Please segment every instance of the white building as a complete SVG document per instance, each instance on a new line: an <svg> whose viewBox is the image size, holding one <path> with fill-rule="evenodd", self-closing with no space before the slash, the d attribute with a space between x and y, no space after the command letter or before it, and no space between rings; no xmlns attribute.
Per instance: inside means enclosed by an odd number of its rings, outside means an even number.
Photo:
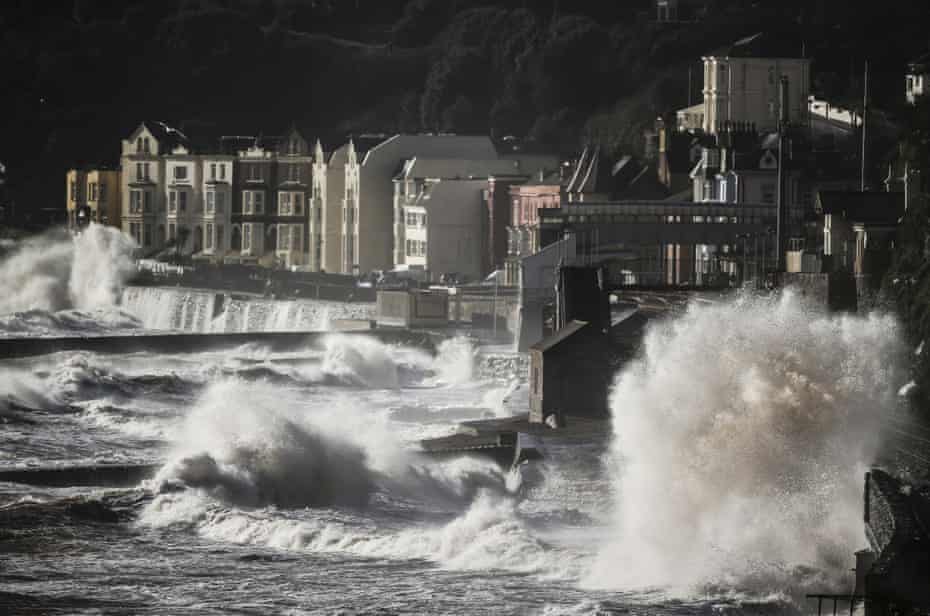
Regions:
<svg viewBox="0 0 930 616"><path fill-rule="evenodd" d="M483 274L482 269L485 206L484 191L487 187L487 179L430 179L423 182L416 197L403 205L403 262L408 268L426 270L429 280L436 281L444 274L456 274L459 279L479 280Z"/></svg>
<svg viewBox="0 0 930 616"><path fill-rule="evenodd" d="M159 219L156 236L166 232L163 236L168 246L174 245L178 253L186 255L200 253L203 248L203 229L202 222L203 210L201 168L199 157L193 155L185 144L177 144L164 158L165 171L164 200L166 205L165 226Z"/></svg>
<svg viewBox="0 0 930 616"><path fill-rule="evenodd" d="M482 160L452 159L434 159L415 157L404 162L401 171L394 179L394 266L408 264L408 252L406 242L408 225L406 223L407 214L405 207L414 204L425 187L440 180L484 179L487 189L487 180L492 177L504 178L527 177L521 170L521 161L513 158ZM482 212L482 219L487 223L488 213ZM529 166L535 170L536 166L530 160Z"/></svg>
<svg viewBox="0 0 930 616"><path fill-rule="evenodd" d="M930 90L930 54L926 54L908 64L908 70L906 76L906 97L909 104L914 104Z"/></svg>
<svg viewBox="0 0 930 616"><path fill-rule="evenodd" d="M703 103L678 112L678 122L682 130L693 129L697 118L701 121L701 129L707 134L718 134L727 123L753 125L760 133L777 130L780 114L780 84L783 76L788 78L788 116L790 124L807 125L810 82L810 60L806 58L779 57L775 52L784 45L769 42L762 33L739 41L719 54L703 56L704 70Z"/></svg>
<svg viewBox="0 0 930 616"><path fill-rule="evenodd" d="M201 156L201 169L203 204L202 213L198 221L203 231L203 255L207 257L223 257L230 249L230 241L232 233L231 217L233 201L233 190L232 192L235 156L212 154Z"/></svg>
<svg viewBox="0 0 930 616"><path fill-rule="evenodd" d="M328 164L327 200L335 200L337 192L341 189L342 219L340 234L341 265L338 272L353 273L389 269L394 265L395 220L393 178L406 160L416 157L479 160L496 159L498 155L490 138L452 135L395 135L391 137L370 136L353 139L335 151ZM336 178L342 170L342 187ZM327 210L333 212L334 203L328 203Z"/></svg>
<svg viewBox="0 0 930 616"><path fill-rule="evenodd" d="M144 253L150 253L164 248L167 240L166 229L166 215L167 182L164 156L178 147L186 147L188 140L184 134L160 122L147 121L140 124L121 144L122 231L133 237Z"/></svg>

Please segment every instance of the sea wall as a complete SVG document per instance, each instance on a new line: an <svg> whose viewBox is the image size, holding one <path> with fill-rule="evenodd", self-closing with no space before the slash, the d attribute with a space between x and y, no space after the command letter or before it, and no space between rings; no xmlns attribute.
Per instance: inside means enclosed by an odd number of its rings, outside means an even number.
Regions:
<svg viewBox="0 0 930 616"><path fill-rule="evenodd" d="M368 320L374 317L374 303L349 303L311 299L291 300L274 300L257 296L192 289L180 287L130 286L124 289L121 296L121 308L138 318L145 329L161 331L181 331L201 333L327 331L334 320Z"/></svg>

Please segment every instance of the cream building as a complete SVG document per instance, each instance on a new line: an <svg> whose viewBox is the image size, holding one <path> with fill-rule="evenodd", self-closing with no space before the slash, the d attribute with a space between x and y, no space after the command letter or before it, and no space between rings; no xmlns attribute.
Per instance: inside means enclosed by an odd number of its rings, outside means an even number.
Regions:
<svg viewBox="0 0 930 616"><path fill-rule="evenodd" d="M205 258L221 258L229 252L232 232L231 216L233 201L233 177L235 156L213 154L201 156L200 163L201 192L203 203L202 212L196 219L203 231L202 253Z"/></svg>
<svg viewBox="0 0 930 616"><path fill-rule="evenodd" d="M120 174L118 170L94 168L81 170L73 168L66 173L66 205L69 228L78 228L92 222L120 227L121 207Z"/></svg>
<svg viewBox="0 0 930 616"><path fill-rule="evenodd" d="M783 76L788 80L788 117L791 124L806 125L808 120L810 87L810 60L806 58L778 57L776 53L782 45L765 39L762 33L737 42L720 54L704 56L703 103L677 112L680 130L696 129L698 120L703 132L716 135L728 124L754 125L759 133L777 130L780 112L780 86Z"/></svg>
<svg viewBox="0 0 930 616"><path fill-rule="evenodd" d="M341 273L362 273L378 270L390 269L394 263L394 240L396 236L393 179L405 161L415 157L446 159L487 160L499 158L496 150L489 137L446 135L395 135L388 138L381 136L353 139L336 151L330 161L329 178L343 169L344 184L342 201L341 250ZM328 195L332 196L335 186L331 185Z"/></svg>
<svg viewBox="0 0 930 616"><path fill-rule="evenodd" d="M180 146L187 148L187 137L182 133L160 122L147 121L140 124L121 145L121 225L124 232L133 237L145 254L164 248L167 240L166 200L169 192L164 156L170 153Z"/></svg>

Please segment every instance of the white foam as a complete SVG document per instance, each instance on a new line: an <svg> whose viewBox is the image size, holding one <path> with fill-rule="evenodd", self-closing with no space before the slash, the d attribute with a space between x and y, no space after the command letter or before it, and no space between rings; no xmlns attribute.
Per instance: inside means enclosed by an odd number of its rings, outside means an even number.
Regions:
<svg viewBox="0 0 930 616"><path fill-rule="evenodd" d="M660 586L692 589L695 585L727 582L731 588L780 588L804 566L808 580L827 583L813 572L820 572L837 584L848 577L853 551L863 545L861 514L862 473L876 451L880 415L893 404L899 348L896 321L884 316L827 318L806 310L797 297L787 292L778 302L744 298L732 302L692 307L682 318L658 324L647 333L643 355L616 378L611 398L615 442L613 450L617 499L613 536L585 582L591 586L617 588Z"/></svg>

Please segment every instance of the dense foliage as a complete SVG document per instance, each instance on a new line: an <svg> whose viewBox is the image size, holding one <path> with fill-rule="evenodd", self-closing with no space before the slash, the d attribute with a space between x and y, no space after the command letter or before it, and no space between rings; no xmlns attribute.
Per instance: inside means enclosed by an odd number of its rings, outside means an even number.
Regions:
<svg viewBox="0 0 930 616"><path fill-rule="evenodd" d="M902 103L905 60L926 51L930 9L924 0L891 0L877 7L854 10L840 0L706 0L707 11L697 23L654 24L652 0L589 0L533 2L522 0L211 0L30 2L19 0L0 8L0 57L5 59L0 159L8 164L11 181L23 207L61 207L64 169L71 164L116 162L119 139L142 118L166 119L195 135L280 131L293 120L309 134L331 143L351 132L448 131L521 135L569 152L586 138L597 138L614 150L636 151L641 145L641 130L657 116L700 97L700 55L763 29L797 42L797 51L813 57L815 88L839 102L858 100L862 60L869 58L873 65L875 103L890 110Z"/></svg>

